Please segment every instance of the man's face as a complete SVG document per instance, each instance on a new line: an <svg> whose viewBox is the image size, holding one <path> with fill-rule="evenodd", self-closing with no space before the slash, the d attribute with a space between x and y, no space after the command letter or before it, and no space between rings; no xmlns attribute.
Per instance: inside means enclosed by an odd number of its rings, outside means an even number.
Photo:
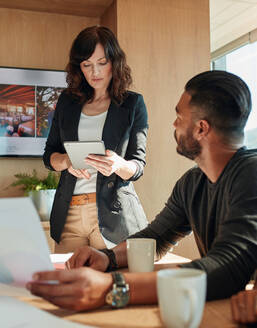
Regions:
<svg viewBox="0 0 257 328"><path fill-rule="evenodd" d="M175 128L174 134L177 144L177 152L182 155L189 159L193 160L201 154L202 147L198 141L194 138L193 133L195 125L192 119L192 114L190 108L190 104L191 96L188 92L184 92L181 97L176 107L176 119L173 124Z"/></svg>

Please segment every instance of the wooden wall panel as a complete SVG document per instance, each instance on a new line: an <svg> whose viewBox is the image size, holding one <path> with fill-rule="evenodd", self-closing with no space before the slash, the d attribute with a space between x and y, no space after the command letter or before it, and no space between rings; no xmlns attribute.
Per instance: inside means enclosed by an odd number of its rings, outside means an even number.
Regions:
<svg viewBox="0 0 257 328"><path fill-rule="evenodd" d="M152 218L163 206L175 182L187 168L191 166L191 162L176 154L176 144L173 136L174 130L172 124L175 119L175 108L187 80L197 73L209 69L209 13L208 0L182 0L178 1L174 0L117 0L117 35L121 45L127 54L128 62L132 69L134 81L134 89L144 95L149 114L149 131L147 155L147 164L144 177L137 182L136 186L144 205L148 217Z"/></svg>
<svg viewBox="0 0 257 328"><path fill-rule="evenodd" d="M117 9L116 0L114 0L112 4L104 13L101 17L100 21L100 25L105 26L111 29L116 36L117 34Z"/></svg>
<svg viewBox="0 0 257 328"><path fill-rule="evenodd" d="M209 39L209 0L150 0L117 0L117 36L123 49L127 53L128 62L132 69L134 81L134 89L143 94L149 112L149 132L147 152L147 164L144 175L135 185L136 189L143 204L146 213L149 220L153 219L158 212L162 209L177 179L194 163L182 157L176 153L176 143L173 136L174 130L172 125L175 118L175 108L187 80L198 73L209 69L210 58ZM173 249L175 253L192 258L199 257L192 235Z"/></svg>
<svg viewBox="0 0 257 328"><path fill-rule="evenodd" d="M80 17L57 14L52 14L0 8L0 66L7 66L33 68L58 69L63 70L67 64L69 50L74 37L84 28L91 25L99 24L99 18ZM0 158L0 197L20 196L24 193L18 188L5 188L14 181L13 177L15 173L24 172L30 172L35 168L41 176L47 175L47 171L44 167L41 159Z"/></svg>
<svg viewBox="0 0 257 328"><path fill-rule="evenodd" d="M44 13L0 8L0 43L1 47L0 58L0 65L5 66L26 67L31 68L64 69L68 59L68 54L72 41L79 31L87 26L94 25L99 23L99 18L94 18L80 17L65 15Z"/></svg>

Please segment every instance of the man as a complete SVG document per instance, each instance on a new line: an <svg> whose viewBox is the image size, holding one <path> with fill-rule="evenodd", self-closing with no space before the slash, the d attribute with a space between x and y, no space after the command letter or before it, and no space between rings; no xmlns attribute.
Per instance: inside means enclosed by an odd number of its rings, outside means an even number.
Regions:
<svg viewBox="0 0 257 328"><path fill-rule="evenodd" d="M176 108L177 117L174 123L178 153L195 161L197 165L184 174L177 182L164 208L149 226L133 236L155 238L157 242L157 254L162 255L175 243L193 231L202 258L179 266L202 269L207 272L207 300L229 297L244 288L257 264L257 150L248 150L243 147L244 128L251 110L251 97L248 87L238 76L222 71L209 71L197 75L188 82ZM103 272L127 266L126 241L109 250L96 250L90 247L84 247L76 251L67 264L71 270L38 273L34 277L34 281L27 286L34 294L39 295L59 306L79 310L91 309L104 305L106 301L115 307L124 306L128 303L135 304L157 303L156 280L156 272L113 274ZM59 280L57 285L39 284L46 280Z"/></svg>

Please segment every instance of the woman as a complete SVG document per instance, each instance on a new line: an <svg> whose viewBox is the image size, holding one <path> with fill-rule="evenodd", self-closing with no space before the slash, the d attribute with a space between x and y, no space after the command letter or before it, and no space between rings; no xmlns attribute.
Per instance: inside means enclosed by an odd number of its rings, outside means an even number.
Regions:
<svg viewBox="0 0 257 328"><path fill-rule="evenodd" d="M257 271L256 269L255 276L255 284L252 290L246 290L242 291L237 294L232 296L231 301L231 306L232 316L233 318L236 322L244 324L257 323Z"/></svg>
<svg viewBox="0 0 257 328"><path fill-rule="evenodd" d="M132 82L129 68L126 63L125 55L113 33L106 27L92 26L81 31L74 41L70 51L70 58L67 68L67 78L68 88L60 95L56 108L50 132L47 140L43 159L46 167L53 170L61 171L61 177L56 193L50 220L52 237L57 242L55 252L59 253L72 252L78 247L85 245L90 245L100 250L108 246L118 243L129 235L145 227L148 223L131 181L137 180L143 173L145 162L146 137L148 128L146 107L142 96L127 90ZM88 165L88 169L80 170L74 170L63 146L63 141L84 141L103 140L107 149L105 156L89 155L85 160Z"/></svg>

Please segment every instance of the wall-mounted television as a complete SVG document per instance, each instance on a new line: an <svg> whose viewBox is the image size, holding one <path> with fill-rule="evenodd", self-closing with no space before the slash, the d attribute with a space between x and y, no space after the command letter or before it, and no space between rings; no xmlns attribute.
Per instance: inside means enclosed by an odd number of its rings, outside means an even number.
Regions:
<svg viewBox="0 0 257 328"><path fill-rule="evenodd" d="M66 73L63 71L20 68L0 67L0 156L42 157L46 141L51 125L57 101L61 93L66 87Z"/></svg>

